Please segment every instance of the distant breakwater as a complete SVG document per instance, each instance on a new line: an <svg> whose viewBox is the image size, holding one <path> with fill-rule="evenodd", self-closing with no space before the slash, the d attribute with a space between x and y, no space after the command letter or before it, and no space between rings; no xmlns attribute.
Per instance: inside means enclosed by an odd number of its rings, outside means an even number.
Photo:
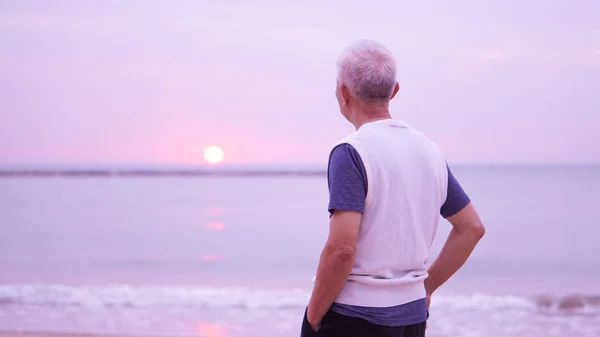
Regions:
<svg viewBox="0 0 600 337"><path fill-rule="evenodd" d="M325 176L326 172L322 170L262 169L161 169L25 169L0 169L0 177L191 177L214 176L230 176L251 177L262 176L266 177L285 176Z"/></svg>

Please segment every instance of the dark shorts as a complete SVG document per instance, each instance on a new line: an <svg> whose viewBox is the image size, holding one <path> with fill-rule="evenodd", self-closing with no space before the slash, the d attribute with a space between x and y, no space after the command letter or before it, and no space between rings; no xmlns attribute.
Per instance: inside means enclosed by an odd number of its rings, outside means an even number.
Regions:
<svg viewBox="0 0 600 337"><path fill-rule="evenodd" d="M374 324L362 319L342 315L329 310L322 321L319 329L316 333L307 321L306 311L304 315L301 331L301 337L424 337L426 324L425 322L413 325L392 327Z"/></svg>

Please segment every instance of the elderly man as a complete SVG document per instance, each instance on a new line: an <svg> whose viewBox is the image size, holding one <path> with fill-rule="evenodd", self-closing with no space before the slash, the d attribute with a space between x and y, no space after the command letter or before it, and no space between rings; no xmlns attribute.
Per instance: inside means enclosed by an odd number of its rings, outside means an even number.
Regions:
<svg viewBox="0 0 600 337"><path fill-rule="evenodd" d="M466 261L485 231L477 213L470 200L452 174L441 151L431 140L402 121L390 118L389 102L398 92L395 59L389 50L377 42L364 40L351 45L339 58L336 95L342 114L357 130L335 145L330 154L328 170L330 226L329 236L321 255L312 295L303 320L301 336L314 336L409 337L424 336L431 295L459 269ZM451 223L453 228L438 258L427 268L430 250L441 216Z"/></svg>

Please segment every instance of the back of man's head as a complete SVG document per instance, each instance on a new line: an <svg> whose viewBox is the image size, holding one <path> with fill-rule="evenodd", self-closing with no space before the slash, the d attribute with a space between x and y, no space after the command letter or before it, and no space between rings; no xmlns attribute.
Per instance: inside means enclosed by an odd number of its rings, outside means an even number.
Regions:
<svg viewBox="0 0 600 337"><path fill-rule="evenodd" d="M385 46L378 42L366 39L357 41L346 48L339 58L337 64L338 73L337 78L339 84L346 86L355 98L366 103L387 103L393 95L396 84L396 61L392 53Z"/></svg>

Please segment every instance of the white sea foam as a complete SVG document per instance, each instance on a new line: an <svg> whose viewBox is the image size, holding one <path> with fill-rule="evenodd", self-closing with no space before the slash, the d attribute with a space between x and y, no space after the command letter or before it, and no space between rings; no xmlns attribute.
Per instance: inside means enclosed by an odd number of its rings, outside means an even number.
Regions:
<svg viewBox="0 0 600 337"><path fill-rule="evenodd" d="M263 289L244 287L204 287L158 286L110 285L100 286L82 286L35 284L0 284L0 306L9 305L21 305L66 307L174 308L239 309L294 309L306 306L311 292L306 289ZM545 297L544 299L507 295L472 294L474 295L437 295L432 307L447 311L498 311L515 310L519 311L572 312L600 313L600 306L596 297L570 297L570 301L579 304L572 308L560 308L565 299Z"/></svg>
<svg viewBox="0 0 600 337"><path fill-rule="evenodd" d="M275 290L265 290L242 287L187 287L165 286L137 286L125 285L91 286L42 285L26 284L17 285L0 285L0 305L20 304L25 305L71 307L102 307L189 308L281 309L298 307L306 304L310 294L305 290L297 289Z"/></svg>

